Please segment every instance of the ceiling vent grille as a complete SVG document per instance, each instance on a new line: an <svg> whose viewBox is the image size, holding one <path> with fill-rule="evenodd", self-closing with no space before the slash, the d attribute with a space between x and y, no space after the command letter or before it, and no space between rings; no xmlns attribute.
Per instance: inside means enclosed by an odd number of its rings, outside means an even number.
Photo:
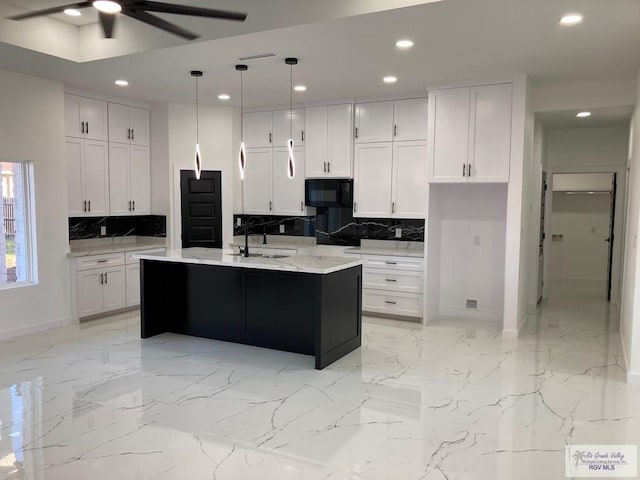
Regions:
<svg viewBox="0 0 640 480"><path fill-rule="evenodd" d="M250 55L236 58L238 59L236 60L243 61L252 60L266 58L272 57L277 55L274 53L259 53L261 54Z"/></svg>

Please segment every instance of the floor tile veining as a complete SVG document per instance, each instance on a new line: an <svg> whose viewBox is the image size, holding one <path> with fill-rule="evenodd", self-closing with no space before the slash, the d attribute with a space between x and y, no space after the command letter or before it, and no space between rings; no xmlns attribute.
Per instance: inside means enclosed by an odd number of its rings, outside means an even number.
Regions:
<svg viewBox="0 0 640 480"><path fill-rule="evenodd" d="M526 326L520 340L503 340L499 325L447 319L428 327L389 319L364 318L362 348L321 371L314 370L311 357L171 334L140 340L138 318L117 318L0 342L0 478L37 480L78 479L352 479L564 479L564 445L569 444L640 444L640 388L626 384L617 325L603 298L586 288L558 284L556 292Z"/></svg>

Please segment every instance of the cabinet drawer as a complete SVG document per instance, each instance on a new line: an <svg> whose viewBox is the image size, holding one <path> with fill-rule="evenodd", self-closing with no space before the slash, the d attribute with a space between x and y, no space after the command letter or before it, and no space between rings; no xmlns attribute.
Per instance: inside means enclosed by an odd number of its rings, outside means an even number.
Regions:
<svg viewBox="0 0 640 480"><path fill-rule="evenodd" d="M77 260L77 271L81 271L98 268L122 265L124 264L124 253L112 253L114 254L95 255L80 257Z"/></svg>
<svg viewBox="0 0 640 480"><path fill-rule="evenodd" d="M401 270L363 268L363 288L368 289L386 290L393 291L422 294L423 292L423 276L422 272L405 271Z"/></svg>
<svg viewBox="0 0 640 480"><path fill-rule="evenodd" d="M363 267L368 268L382 269L389 270L406 270L423 272L423 259L415 257L386 256L374 255L362 255L362 259L367 261Z"/></svg>
<svg viewBox="0 0 640 480"><path fill-rule="evenodd" d="M423 295L419 294L393 293L387 293L377 290L363 289L363 310L370 312L395 315L418 317L422 317L423 311Z"/></svg>
<svg viewBox="0 0 640 480"><path fill-rule="evenodd" d="M159 253L163 253L166 249L163 247L159 248L156 248L144 250L129 251L125 253L125 260L127 265L134 264L139 264L139 259L134 257L137 255L148 254Z"/></svg>

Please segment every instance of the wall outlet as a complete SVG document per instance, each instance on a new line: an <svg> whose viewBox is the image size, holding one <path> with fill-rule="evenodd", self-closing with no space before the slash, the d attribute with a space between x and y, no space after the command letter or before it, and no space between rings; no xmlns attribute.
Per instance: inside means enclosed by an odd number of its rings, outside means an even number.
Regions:
<svg viewBox="0 0 640 480"><path fill-rule="evenodd" d="M395 231L395 238L402 238L402 229L400 228L396 228Z"/></svg>
<svg viewBox="0 0 640 480"><path fill-rule="evenodd" d="M285 233L285 226L284 224L280 224L279 227L279 232L281 233Z"/></svg>
<svg viewBox="0 0 640 480"><path fill-rule="evenodd" d="M101 236L105 236L107 233L107 227L105 226L101 226L100 229L100 234Z"/></svg>
<svg viewBox="0 0 640 480"><path fill-rule="evenodd" d="M466 308L469 309L477 309L478 307L478 301L474 299L467 299L466 302Z"/></svg>
<svg viewBox="0 0 640 480"><path fill-rule="evenodd" d="M241 218L237 218L237 225L238 227L242 226L242 220Z"/></svg>

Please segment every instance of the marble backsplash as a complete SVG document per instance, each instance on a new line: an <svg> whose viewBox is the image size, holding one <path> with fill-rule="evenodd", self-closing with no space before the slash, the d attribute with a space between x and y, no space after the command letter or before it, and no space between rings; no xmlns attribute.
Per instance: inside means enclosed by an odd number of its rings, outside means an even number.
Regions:
<svg viewBox="0 0 640 480"><path fill-rule="evenodd" d="M120 216L98 217L73 217L69 218L69 241L74 240L111 237L139 236L166 237L166 216L154 215L149 215L145 216ZM100 235L101 226L106 226L106 235Z"/></svg>
<svg viewBox="0 0 640 480"><path fill-rule="evenodd" d="M250 234L305 236L315 237L318 244L333 245L358 246L363 239L413 241L424 242L425 221L416 219L380 219L354 218L350 208L317 208L317 215L304 217L268 216L246 215L234 215L234 235L243 235L245 226L237 227L238 218L242 219L242 224L248 224ZM396 232L397 228L401 229L401 238L396 238ZM282 225L285 231L280 231Z"/></svg>

